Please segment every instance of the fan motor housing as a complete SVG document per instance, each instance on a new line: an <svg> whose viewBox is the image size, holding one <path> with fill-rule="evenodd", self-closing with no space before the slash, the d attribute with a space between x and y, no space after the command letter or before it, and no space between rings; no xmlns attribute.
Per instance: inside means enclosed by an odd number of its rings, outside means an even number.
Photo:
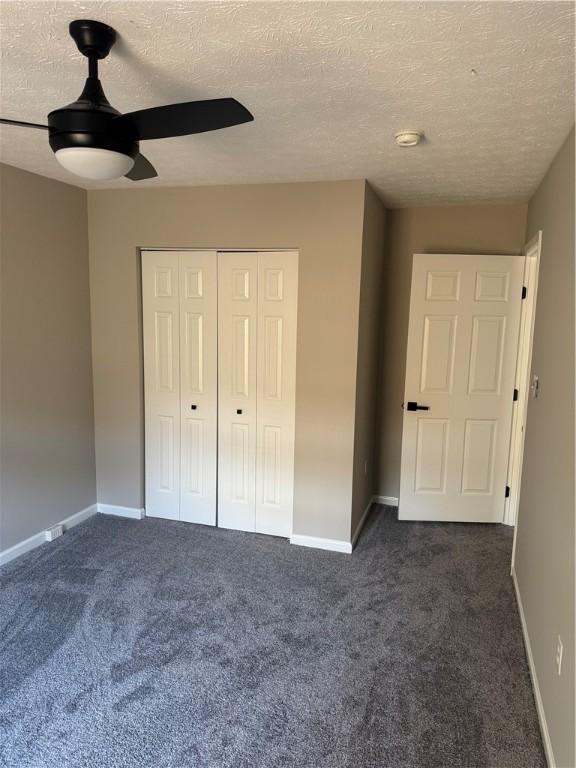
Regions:
<svg viewBox="0 0 576 768"><path fill-rule="evenodd" d="M77 101L49 113L48 117L49 135L49 142L53 151L71 147L91 147L115 151L135 158L139 152L139 144L136 138L124 129L120 130L111 123L121 114L110 105L105 96L99 80L89 77L82 93Z"/></svg>
<svg viewBox="0 0 576 768"><path fill-rule="evenodd" d="M139 143L131 137L117 130L111 130L111 122L119 113L114 110L110 112L99 109L78 109L76 103L54 111L48 115L49 135L49 143L54 152L64 148L73 147L91 147L115 151L135 158L139 151Z"/></svg>

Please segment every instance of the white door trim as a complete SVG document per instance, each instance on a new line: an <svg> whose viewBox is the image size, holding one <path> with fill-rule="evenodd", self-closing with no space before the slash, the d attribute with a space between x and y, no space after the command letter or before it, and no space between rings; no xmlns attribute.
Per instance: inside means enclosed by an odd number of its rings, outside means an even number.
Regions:
<svg viewBox="0 0 576 768"><path fill-rule="evenodd" d="M507 484L510 489L510 496L506 499L504 518L504 524L516 525L520 495L525 430L530 386L530 378L539 270L542 236L541 230L525 245L525 264L524 285L526 289L526 297L522 302L515 387L518 393L511 433Z"/></svg>

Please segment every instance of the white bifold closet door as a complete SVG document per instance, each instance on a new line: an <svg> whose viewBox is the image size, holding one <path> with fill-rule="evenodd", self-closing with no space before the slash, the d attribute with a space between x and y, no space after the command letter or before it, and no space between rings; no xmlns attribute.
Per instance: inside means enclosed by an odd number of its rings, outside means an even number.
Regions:
<svg viewBox="0 0 576 768"><path fill-rule="evenodd" d="M290 252L142 251L145 406L146 515L213 525L263 533L288 537L292 532L298 253Z"/></svg>
<svg viewBox="0 0 576 768"><path fill-rule="evenodd" d="M219 254L218 306L219 310L218 345L219 452L218 475L218 526L288 537L292 530L294 467L295 378L296 354L298 259L297 252L270 252L230 252Z"/></svg>
<svg viewBox="0 0 576 768"><path fill-rule="evenodd" d="M216 525L217 415L217 251L142 251L142 266L145 408L146 515Z"/></svg>

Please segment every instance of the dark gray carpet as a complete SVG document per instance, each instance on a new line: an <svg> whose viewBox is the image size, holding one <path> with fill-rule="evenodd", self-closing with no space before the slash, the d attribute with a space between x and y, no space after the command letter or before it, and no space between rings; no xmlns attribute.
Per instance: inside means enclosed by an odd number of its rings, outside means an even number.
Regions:
<svg viewBox="0 0 576 768"><path fill-rule="evenodd" d="M375 508L353 556L294 547L280 539L157 520L134 521L98 516L3 568L0 603L1 637L0 765L12 768L278 768L531 768L545 766L517 611L509 574L511 530L501 526L399 523L392 509Z"/></svg>

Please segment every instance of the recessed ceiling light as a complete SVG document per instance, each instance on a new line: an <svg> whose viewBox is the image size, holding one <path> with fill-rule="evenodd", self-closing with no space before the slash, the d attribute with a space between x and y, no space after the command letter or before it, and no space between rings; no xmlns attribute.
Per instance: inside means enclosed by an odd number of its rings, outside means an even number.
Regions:
<svg viewBox="0 0 576 768"><path fill-rule="evenodd" d="M398 146L405 147L411 147L419 144L423 137L423 132L418 130L403 130L405 131L400 131L395 134L395 139Z"/></svg>

